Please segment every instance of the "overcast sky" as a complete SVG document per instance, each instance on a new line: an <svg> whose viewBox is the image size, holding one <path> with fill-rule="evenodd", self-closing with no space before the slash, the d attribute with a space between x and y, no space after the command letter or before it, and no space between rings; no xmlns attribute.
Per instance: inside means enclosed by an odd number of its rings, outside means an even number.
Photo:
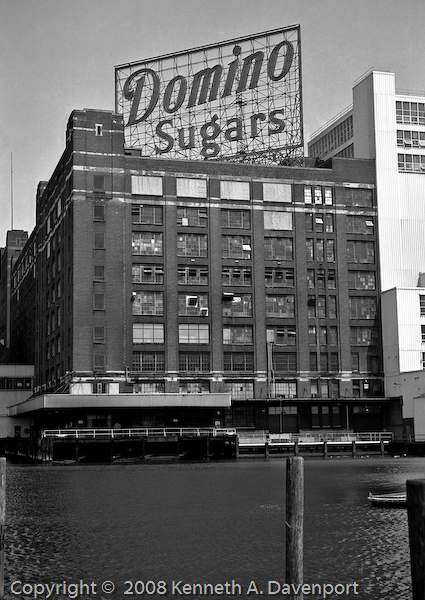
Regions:
<svg viewBox="0 0 425 600"><path fill-rule="evenodd" d="M72 110L84 108L114 109L114 66L194 47L296 24L301 24L303 105L305 141L319 127L351 103L352 83L372 67L386 67L395 72L397 89L425 90L425 0L0 0L0 246L4 246L6 230L10 228L11 156L13 152L14 206L14 228L32 231L35 221L35 195L38 181L49 179L64 149L66 123Z"/></svg>

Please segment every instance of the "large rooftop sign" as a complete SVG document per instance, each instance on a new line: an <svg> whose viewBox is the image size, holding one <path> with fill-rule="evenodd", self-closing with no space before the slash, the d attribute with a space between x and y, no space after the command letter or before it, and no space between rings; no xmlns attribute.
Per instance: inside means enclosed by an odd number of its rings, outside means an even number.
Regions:
<svg viewBox="0 0 425 600"><path fill-rule="evenodd" d="M293 26L183 52L119 66L115 68L116 88L116 111L123 114L125 126L125 143L128 148L140 149L142 156L157 156L169 158L210 159L281 164L294 164L303 154L301 99L301 60L299 26Z"/></svg>

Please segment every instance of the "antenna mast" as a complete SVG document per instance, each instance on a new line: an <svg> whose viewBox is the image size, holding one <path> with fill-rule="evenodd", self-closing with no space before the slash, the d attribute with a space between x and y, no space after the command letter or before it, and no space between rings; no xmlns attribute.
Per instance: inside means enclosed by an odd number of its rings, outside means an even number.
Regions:
<svg viewBox="0 0 425 600"><path fill-rule="evenodd" d="M11 151L11 230L13 230L13 154Z"/></svg>

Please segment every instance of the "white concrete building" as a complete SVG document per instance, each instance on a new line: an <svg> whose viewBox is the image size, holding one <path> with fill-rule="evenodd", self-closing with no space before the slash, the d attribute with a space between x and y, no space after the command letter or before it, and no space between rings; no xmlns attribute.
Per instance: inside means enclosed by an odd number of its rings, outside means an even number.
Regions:
<svg viewBox="0 0 425 600"><path fill-rule="evenodd" d="M425 297L424 278L421 274L425 271L425 93L401 91L395 89L395 74L385 69L372 69L353 84L353 104L314 134L308 145L308 155L325 160L335 156L351 158L371 158L376 160L376 178L381 287L384 371L386 376L386 395L392 397L402 396L404 435L425 436L425 400L418 397L425 392L425 336L421 337L425 321L420 311L420 298Z"/></svg>

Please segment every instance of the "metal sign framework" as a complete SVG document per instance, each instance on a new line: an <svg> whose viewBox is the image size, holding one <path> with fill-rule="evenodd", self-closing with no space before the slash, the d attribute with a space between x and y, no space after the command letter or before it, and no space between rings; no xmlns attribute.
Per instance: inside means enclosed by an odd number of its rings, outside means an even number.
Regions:
<svg viewBox="0 0 425 600"><path fill-rule="evenodd" d="M140 149L142 156L226 161L268 164L300 164L303 156L303 131L302 116L300 27L297 25L174 54L115 67L116 89L116 111L123 114L125 126L125 145L129 148Z"/></svg>

